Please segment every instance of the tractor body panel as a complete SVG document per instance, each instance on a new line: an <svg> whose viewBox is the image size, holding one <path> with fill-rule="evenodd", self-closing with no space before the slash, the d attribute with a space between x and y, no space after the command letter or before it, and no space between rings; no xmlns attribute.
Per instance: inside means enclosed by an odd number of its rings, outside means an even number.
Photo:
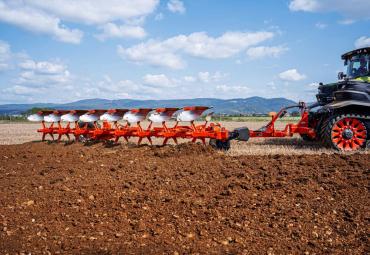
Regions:
<svg viewBox="0 0 370 255"><path fill-rule="evenodd" d="M366 102L365 101L353 100L349 100L347 101L335 101L331 103L324 106L323 109L336 109L353 106L360 106L369 107L369 112L370 110L370 101Z"/></svg>

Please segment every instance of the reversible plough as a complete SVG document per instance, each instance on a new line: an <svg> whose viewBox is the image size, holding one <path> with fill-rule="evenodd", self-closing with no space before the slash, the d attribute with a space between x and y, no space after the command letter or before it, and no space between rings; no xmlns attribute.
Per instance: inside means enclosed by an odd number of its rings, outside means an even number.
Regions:
<svg viewBox="0 0 370 255"><path fill-rule="evenodd" d="M84 142L91 141L104 141L116 143L122 138L128 142L130 138L136 138L139 146L145 138L152 145L152 138L162 138L165 146L170 139L177 144L179 138L191 140L193 142L200 141L205 145L207 138L211 145L217 148L226 150L230 148L230 140L234 139L244 141L248 141L250 137L290 137L296 134L304 135L313 139L316 135L314 130L308 126L308 113L305 104L301 104L284 108L279 112L272 116L272 120L269 123L258 130L249 130L246 126L230 131L223 127L218 123L210 123L212 113L207 114L203 123L197 125L195 122L204 112L211 108L204 106L193 106L181 108L158 108L154 109L142 108L137 109L83 110L51 110L41 111L28 117L28 121L41 122L42 128L38 129L42 136L43 142L49 135L53 141L61 141L64 136L70 141L72 136L75 140ZM283 117L287 110L294 107L301 108L301 120L296 124L287 124L285 128L281 130L275 129L275 123L279 118ZM142 122L147 119L147 124ZM175 120L170 123L167 122L171 120Z"/></svg>
<svg viewBox="0 0 370 255"><path fill-rule="evenodd" d="M149 109L145 108L135 109L85 110L57 110L41 111L28 117L29 121L41 122L42 126L38 131L42 134L42 140L46 140L46 136L50 136L52 140L60 141L65 136L69 141L73 136L75 140L84 141L92 140L97 141L111 141L117 143L121 137L128 142L131 137L136 137L139 146L144 138L152 145L152 138L163 138L163 146L171 139L177 144L179 138L189 139L193 142L200 141L205 145L207 138L226 142L229 137L228 131L219 124L213 123L209 123L210 118L210 114L205 117L204 123L196 125L194 121L200 117L210 107L198 106L191 107L177 108L165 108ZM176 120L171 126L166 122L174 118ZM145 127L142 122L146 119L150 120ZM178 115L174 116L175 112ZM186 125L181 123L187 123Z"/></svg>

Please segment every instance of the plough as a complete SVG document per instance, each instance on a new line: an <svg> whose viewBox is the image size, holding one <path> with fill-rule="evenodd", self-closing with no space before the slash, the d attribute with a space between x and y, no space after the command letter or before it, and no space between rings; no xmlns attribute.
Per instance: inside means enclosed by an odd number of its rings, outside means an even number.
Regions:
<svg viewBox="0 0 370 255"><path fill-rule="evenodd" d="M283 108L281 111L274 115L269 123L258 130L249 130L246 126L230 131L223 127L218 123L210 123L212 113L206 115L202 124L196 124L195 121L202 116L203 112L211 108L206 106L192 106L181 108L161 108L151 109L147 108L131 109L117 109L103 110L99 109L91 110L53 110L41 111L28 117L28 121L41 122L42 128L37 130L42 136L43 142L49 135L52 140L59 141L65 136L69 142L73 136L75 140L84 142L89 141L108 141L116 143L122 138L128 142L130 138L136 138L139 146L145 138L151 144L153 144L152 138L159 138L163 139L162 145L166 145L170 139L177 145L179 139L187 139L193 142L200 141L205 145L208 138L210 145L219 149L228 150L230 147L230 140L248 141L252 137L290 137L297 133L314 139L316 135L315 130L308 126L308 112L305 104L301 104ZM275 123L279 118L283 117L287 110L296 106L301 109L301 120L296 124L288 124L284 129L280 130L275 128ZM144 128L143 121L147 119L148 123ZM167 122L174 119L175 121L170 124Z"/></svg>
<svg viewBox="0 0 370 255"><path fill-rule="evenodd" d="M137 142L140 146L144 138L152 145L152 138L162 138L164 146L169 140L173 140L177 144L179 138L189 139L193 142L200 141L206 145L206 139L214 139L223 142L227 142L229 138L229 132L218 123L209 123L210 117L209 113L205 118L204 124L195 124L195 120L199 118L210 107L198 106L178 108L164 108L150 109L146 108L134 109L86 110L55 110L41 111L28 117L28 121L41 122L42 128L36 130L42 134L42 140L46 140L46 136L50 136L52 140L60 141L65 136L70 141L72 136L79 141L95 140L112 141L116 143L122 138L127 141L133 137L139 138ZM174 118L174 113L178 113L172 126L168 126L167 122ZM145 128L142 123L148 117L149 123ZM154 125L159 122L159 126ZM124 124L120 123L123 119ZM187 125L182 124L184 121Z"/></svg>

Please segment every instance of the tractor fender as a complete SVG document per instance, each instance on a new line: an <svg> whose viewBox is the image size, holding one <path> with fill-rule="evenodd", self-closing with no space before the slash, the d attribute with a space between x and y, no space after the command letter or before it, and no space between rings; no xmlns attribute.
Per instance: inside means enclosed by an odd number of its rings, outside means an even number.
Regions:
<svg viewBox="0 0 370 255"><path fill-rule="evenodd" d="M336 109L345 107L350 106L355 106L370 107L370 102L355 100L349 100L347 101L336 101L328 104L323 107L323 108L330 109Z"/></svg>

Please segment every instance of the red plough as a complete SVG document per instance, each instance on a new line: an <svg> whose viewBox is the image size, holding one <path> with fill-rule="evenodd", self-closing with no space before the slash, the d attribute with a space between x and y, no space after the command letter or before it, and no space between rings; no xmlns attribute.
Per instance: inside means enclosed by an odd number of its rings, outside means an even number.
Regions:
<svg viewBox="0 0 370 255"><path fill-rule="evenodd" d="M152 138L162 138L164 146L169 140L173 140L177 145L178 139L189 139L193 142L199 140L206 145L206 139L216 139L224 142L228 141L229 135L227 130L217 123L209 123L209 116L207 116L205 122L201 124L195 124L195 120L199 118L210 107L197 106L192 107L176 108L163 108L151 109L143 108L130 110L126 109L94 110L85 111L83 110L61 111L57 110L53 111L42 111L28 117L29 121L40 121L43 127L37 131L42 134L42 141L49 135L54 139L54 135L58 135L58 142L65 135L69 141L73 135L78 140L98 140L118 142L121 137L127 141L133 137L137 137L139 145L146 138L152 145ZM167 122L172 119L178 111L175 122L170 127ZM143 127L142 122L148 117L149 123L147 127ZM160 122L160 126L153 125ZM121 120L125 121L124 124L120 123ZM187 125L181 124L180 123L188 123Z"/></svg>

